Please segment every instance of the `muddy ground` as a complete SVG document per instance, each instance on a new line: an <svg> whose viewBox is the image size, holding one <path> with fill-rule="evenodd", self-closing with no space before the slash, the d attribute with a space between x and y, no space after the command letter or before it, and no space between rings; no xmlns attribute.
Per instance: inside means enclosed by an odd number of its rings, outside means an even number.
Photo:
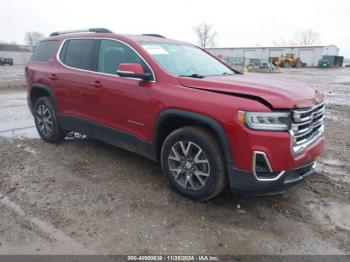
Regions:
<svg viewBox="0 0 350 262"><path fill-rule="evenodd" d="M283 195L259 197L238 197L227 192L207 203L197 203L186 199L171 191L158 165L139 156L99 142L87 139L72 138L59 145L48 144L39 139L26 106L26 94L22 88L7 88L0 90L0 254L198 254L202 253L219 254L350 254L350 83L350 69L325 70L311 69L291 69L277 75L267 75L268 77L289 78L306 81L320 89L326 96L327 109L326 120L326 150L318 160L317 173ZM0 67L0 81L7 81L6 86L16 86L23 78L23 68Z"/></svg>

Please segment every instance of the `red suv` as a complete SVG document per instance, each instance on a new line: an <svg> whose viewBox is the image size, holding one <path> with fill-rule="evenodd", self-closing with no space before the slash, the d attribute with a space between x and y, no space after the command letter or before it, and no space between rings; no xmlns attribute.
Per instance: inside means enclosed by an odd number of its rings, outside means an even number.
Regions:
<svg viewBox="0 0 350 262"><path fill-rule="evenodd" d="M48 142L56 143L64 139L68 132L74 131L142 155L155 161L159 160L171 185L182 195L195 200L207 200L214 197L228 187L234 192L264 194L283 192L289 187L302 181L304 177L313 173L315 166L315 158L322 152L324 145L323 131L324 105L323 96L309 85L285 80L278 80L256 75L242 75L202 49L188 43L168 39L158 35L117 35L105 29L98 28L80 32L61 32L53 33L39 44L25 70L28 93L28 102L41 138Z"/></svg>

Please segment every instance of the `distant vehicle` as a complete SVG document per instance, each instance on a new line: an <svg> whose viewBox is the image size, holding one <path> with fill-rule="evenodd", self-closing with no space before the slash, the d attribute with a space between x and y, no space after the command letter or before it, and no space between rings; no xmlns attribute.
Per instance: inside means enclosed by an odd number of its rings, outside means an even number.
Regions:
<svg viewBox="0 0 350 262"><path fill-rule="evenodd" d="M267 63L266 62L262 63L259 67L261 69L268 69L275 70L275 66L271 63Z"/></svg>
<svg viewBox="0 0 350 262"><path fill-rule="evenodd" d="M350 64L348 64L346 65L344 66L348 68L350 67Z"/></svg>
<svg viewBox="0 0 350 262"><path fill-rule="evenodd" d="M329 61L323 60L319 60L318 67L319 68L331 68L331 63L330 65Z"/></svg>
<svg viewBox="0 0 350 262"><path fill-rule="evenodd" d="M256 75L242 75L204 50L191 44L165 38L158 35L118 35L106 29L89 29L79 33L77 31L52 33L50 37L40 42L25 70L29 107L33 115L38 132L42 139L51 143L62 141L69 132L74 131L139 154L155 161L160 161L163 170L171 185L181 194L191 199L204 201L213 198L229 186L233 192L261 194L279 193L302 181L314 172L316 157L320 155L324 146L324 124L325 106L322 94L306 84L280 79L272 79Z"/></svg>
<svg viewBox="0 0 350 262"><path fill-rule="evenodd" d="M13 66L13 59L9 57L1 56L0 57L0 65L7 65L5 64L12 66Z"/></svg>
<svg viewBox="0 0 350 262"><path fill-rule="evenodd" d="M262 63L259 67L259 68L264 69L264 68L268 68L268 63L264 62L266 63Z"/></svg>
<svg viewBox="0 0 350 262"><path fill-rule="evenodd" d="M342 56L326 55L322 56L322 59L319 59L323 62L325 61L329 63L329 67L333 67L331 68L338 67L342 67L344 62L344 57Z"/></svg>
<svg viewBox="0 0 350 262"><path fill-rule="evenodd" d="M291 68L289 67L299 68L303 67L303 64L300 58L294 56L294 54L290 53L289 54L283 55L280 57L271 57L271 61L274 65L278 65L281 67L282 67Z"/></svg>

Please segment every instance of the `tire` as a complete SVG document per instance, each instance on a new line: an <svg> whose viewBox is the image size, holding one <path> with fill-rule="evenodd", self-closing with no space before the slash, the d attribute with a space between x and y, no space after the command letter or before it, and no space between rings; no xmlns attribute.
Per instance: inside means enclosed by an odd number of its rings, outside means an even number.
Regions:
<svg viewBox="0 0 350 262"><path fill-rule="evenodd" d="M61 127L58 121L57 116L54 105L49 97L45 96L37 99L35 103L33 113L34 111L34 118L36 127L39 134L42 139L47 142L52 143L57 143L63 141L65 137L65 132Z"/></svg>
<svg viewBox="0 0 350 262"><path fill-rule="evenodd" d="M171 185L178 193L190 199L198 201L205 201L213 198L222 192L227 187L227 174L224 157L220 146L215 136L211 131L204 128L193 126L187 126L174 131L166 138L162 146L161 155L161 162L163 171Z"/></svg>
<svg viewBox="0 0 350 262"><path fill-rule="evenodd" d="M302 62L299 60L295 65L296 68L301 68L302 66Z"/></svg>
<svg viewBox="0 0 350 262"><path fill-rule="evenodd" d="M283 67L288 68L292 67L291 66L289 62L287 61L286 60L283 64Z"/></svg>

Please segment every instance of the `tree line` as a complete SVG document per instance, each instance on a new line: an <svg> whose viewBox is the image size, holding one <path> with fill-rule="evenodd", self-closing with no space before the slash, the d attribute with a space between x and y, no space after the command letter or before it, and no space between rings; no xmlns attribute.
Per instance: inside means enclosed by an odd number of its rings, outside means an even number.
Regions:
<svg viewBox="0 0 350 262"><path fill-rule="evenodd" d="M272 44L276 46L287 45L312 45L320 43L320 34L310 29L297 32L293 38L287 41L283 38L277 40L273 40ZM214 26L203 22L192 28L196 37L199 45L204 48L209 47L213 47L217 45L217 39L218 33L215 29ZM36 31L30 31L25 33L25 40L26 44L32 46L36 46L44 38L44 34ZM13 41L12 44L16 44Z"/></svg>
<svg viewBox="0 0 350 262"><path fill-rule="evenodd" d="M297 32L293 38L288 41L283 38L279 40L272 40L272 44L276 46L287 45L303 45L308 46L318 44L320 44L320 34L310 29L308 29ZM218 33L213 26L206 23L201 23L193 28L195 34L199 45L204 48L209 47L213 47L217 45L216 38Z"/></svg>

